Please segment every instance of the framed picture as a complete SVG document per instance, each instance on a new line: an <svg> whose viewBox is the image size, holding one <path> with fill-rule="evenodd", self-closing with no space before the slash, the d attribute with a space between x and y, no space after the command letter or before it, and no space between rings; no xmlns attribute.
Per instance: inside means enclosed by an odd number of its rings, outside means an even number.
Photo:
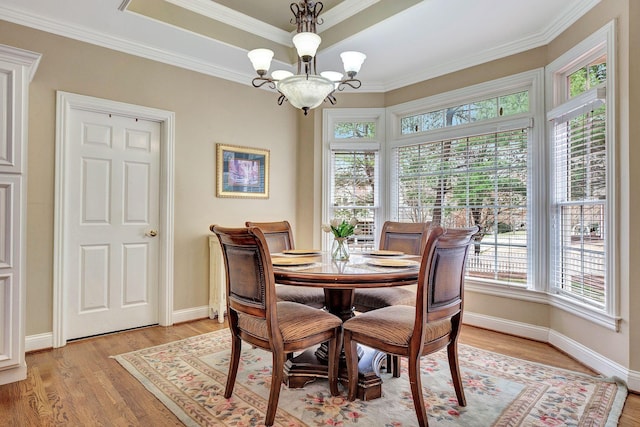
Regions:
<svg viewBox="0 0 640 427"><path fill-rule="evenodd" d="M216 156L217 162L217 178L216 193L217 197L252 198L269 198L269 150L220 144L217 144Z"/></svg>

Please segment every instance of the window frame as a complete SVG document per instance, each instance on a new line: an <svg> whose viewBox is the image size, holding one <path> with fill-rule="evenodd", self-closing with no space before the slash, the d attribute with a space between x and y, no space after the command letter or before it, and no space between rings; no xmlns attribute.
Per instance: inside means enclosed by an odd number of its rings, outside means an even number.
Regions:
<svg viewBox="0 0 640 427"><path fill-rule="evenodd" d="M554 280L553 256L551 249L547 256L548 267L547 272L548 292L551 305L615 331L619 330L620 317L619 312L619 265L617 253L618 249L616 243L618 234L617 219L617 194L616 178L617 174L616 117L616 26L615 21L611 21L545 67L547 111L547 138L548 150L547 169L550 224L547 237L550 250L555 244L555 231L551 225L555 212L552 200L554 193L553 166L554 125L551 119L558 116L561 111L577 107L582 99L589 97L588 92L569 99L567 87L567 76L588 64L593 60L605 54L607 58L606 105L606 134L607 164L606 189L607 189L605 233L607 237L605 244L605 309L598 309L559 292Z"/></svg>
<svg viewBox="0 0 640 427"><path fill-rule="evenodd" d="M541 224L546 227L546 209L544 203L532 203L533 200L540 200L544 189L543 174L531 175L531 166L544 160L544 86L543 82L544 70L539 69L452 91L387 108L387 132L386 159L393 159L392 151L397 147L493 132L498 132L516 127L530 127L530 134L528 168L529 173L527 209L530 226L527 239L531 241L531 249L528 255L527 285L523 286L514 284L500 284L468 277L465 282L466 289L497 296L507 296L544 303L546 287L543 280L545 263L544 232L532 224ZM529 91L530 112L485 121L406 135L401 134L401 118L412 114L444 108L468 102L502 95L525 89ZM393 194L392 184L389 179L385 183L387 196ZM389 196L384 205L392 210ZM392 175L391 166L387 160L388 176Z"/></svg>
<svg viewBox="0 0 640 427"><path fill-rule="evenodd" d="M322 138L323 142L322 157L323 182L322 201L322 224L328 223L332 217L332 208L330 204L331 196L330 192L332 179L331 172L331 157L333 151L376 151L378 156L377 197L373 198L379 202L374 208L376 212L375 217L375 231L373 243L376 248L379 241L380 232L386 213L386 198L384 192L386 161L384 153L385 119L385 108L333 108L323 110L323 123ZM351 138L335 139L333 130L336 124L341 122L376 122L376 129L374 137L369 139L355 139ZM331 247L332 237L327 233L322 233L322 250L327 250Z"/></svg>

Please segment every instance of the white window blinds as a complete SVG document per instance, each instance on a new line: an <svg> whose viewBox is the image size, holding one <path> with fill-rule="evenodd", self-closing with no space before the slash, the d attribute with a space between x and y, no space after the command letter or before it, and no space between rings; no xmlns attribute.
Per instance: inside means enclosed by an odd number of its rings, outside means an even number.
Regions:
<svg viewBox="0 0 640 427"><path fill-rule="evenodd" d="M528 174L528 128L519 128L514 130L495 132L474 136L399 147L394 150L394 169L398 184L393 194L397 220L407 222L430 221L441 224L446 227L461 227L477 225L481 228L469 257L467 272L468 276L492 281L527 286L528 252L527 239L528 217L527 208Z"/></svg>
<svg viewBox="0 0 640 427"><path fill-rule="evenodd" d="M599 88L580 95L581 104L577 108L575 100L550 111L549 116L553 126L554 198L553 210L554 220L553 284L557 292L578 300L586 304L601 308L605 307L606 260L607 180L606 107L603 103L603 88Z"/></svg>
<svg viewBox="0 0 640 427"><path fill-rule="evenodd" d="M352 218L358 218L358 233L349 239L350 249L355 250L367 250L374 249L375 226L379 208L379 188L378 183L379 155L377 150L332 150L330 158L331 168L330 217L348 220Z"/></svg>

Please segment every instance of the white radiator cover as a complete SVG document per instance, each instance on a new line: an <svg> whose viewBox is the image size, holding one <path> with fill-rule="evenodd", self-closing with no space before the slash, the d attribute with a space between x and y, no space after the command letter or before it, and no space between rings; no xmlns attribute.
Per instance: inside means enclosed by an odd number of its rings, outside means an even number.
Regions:
<svg viewBox="0 0 640 427"><path fill-rule="evenodd" d="M219 322L224 323L224 314L226 311L226 276L222 250L220 243L216 235L211 235L209 238L209 252L210 256L209 267L209 318L213 319L217 316Z"/></svg>

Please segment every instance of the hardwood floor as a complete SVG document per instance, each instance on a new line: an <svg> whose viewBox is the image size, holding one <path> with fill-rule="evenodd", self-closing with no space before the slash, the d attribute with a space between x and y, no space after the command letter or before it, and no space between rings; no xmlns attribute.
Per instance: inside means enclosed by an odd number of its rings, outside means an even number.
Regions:
<svg viewBox="0 0 640 427"><path fill-rule="evenodd" d="M0 425L5 426L170 426L181 426L180 421L161 403L149 393L110 356L189 337L227 327L215 321L206 319L169 327L151 327L72 342L63 348L32 353L27 355L28 379L17 383L0 386ZM496 352L577 371L592 373L589 369L549 345L464 325L460 342ZM640 395L630 394L623 410L619 426L640 426Z"/></svg>

